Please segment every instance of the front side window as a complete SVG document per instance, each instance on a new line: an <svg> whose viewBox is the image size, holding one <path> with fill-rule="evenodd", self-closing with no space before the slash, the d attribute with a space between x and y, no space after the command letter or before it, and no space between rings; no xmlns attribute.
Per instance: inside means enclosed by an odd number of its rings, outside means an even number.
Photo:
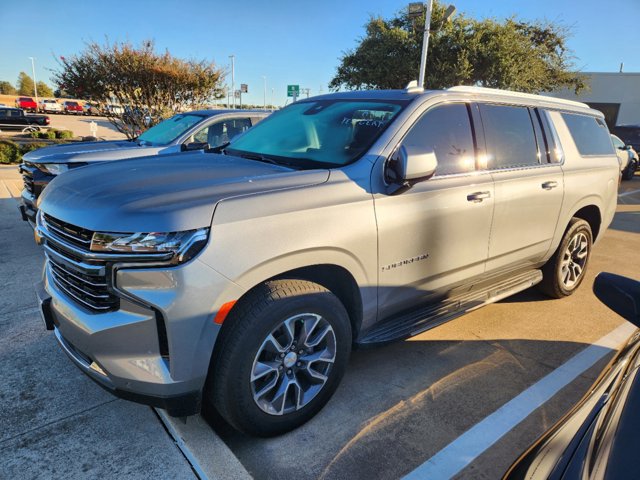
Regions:
<svg viewBox="0 0 640 480"><path fill-rule="evenodd" d="M167 145L188 131L195 125L200 122L205 118L203 115L190 114L179 114L161 122L146 131L138 137L138 143L153 146L158 146Z"/></svg>
<svg viewBox="0 0 640 480"><path fill-rule="evenodd" d="M610 135L604 121L592 116L570 113L561 113L562 117L572 136L580 155L584 156L599 155L610 155L615 153Z"/></svg>
<svg viewBox="0 0 640 480"><path fill-rule="evenodd" d="M193 137L194 142L202 143L207 142L211 148L222 145L230 141L237 136L251 128L251 120L248 118L235 118L231 119L226 119L215 122L197 132Z"/></svg>
<svg viewBox="0 0 640 480"><path fill-rule="evenodd" d="M475 149L468 110L465 104L448 104L433 108L425 113L411 129L403 140L402 144L417 152L434 152L438 163L435 175L443 175L463 173L475 170Z"/></svg>
<svg viewBox="0 0 640 480"><path fill-rule="evenodd" d="M277 162L300 168L336 167L348 164L361 157L370 147L407 103L407 101L343 100L319 100L299 101L269 116L231 144L225 151L231 154Z"/></svg>
<svg viewBox="0 0 640 480"><path fill-rule="evenodd" d="M522 107L502 105L480 104L479 106L484 128L487 154L487 169L496 169L513 168L540 165L540 159L532 121L528 108Z"/></svg>

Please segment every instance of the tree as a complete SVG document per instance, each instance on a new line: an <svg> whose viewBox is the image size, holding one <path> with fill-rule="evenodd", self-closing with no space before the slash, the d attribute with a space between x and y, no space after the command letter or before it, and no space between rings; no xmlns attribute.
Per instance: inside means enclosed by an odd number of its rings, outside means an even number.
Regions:
<svg viewBox="0 0 640 480"><path fill-rule="evenodd" d="M6 81L0 81L0 94L12 95L16 95L16 90L12 84L10 82Z"/></svg>
<svg viewBox="0 0 640 480"><path fill-rule="evenodd" d="M57 87L57 91L64 91L73 97L85 99L100 103L103 107L116 103L124 107L123 109L103 109L112 124L131 139L137 136L141 131L178 112L209 103L215 98L223 98L222 82L224 77L224 71L211 62L177 59L168 52L156 53L152 41L144 41L138 48L129 43L115 43L102 46L96 43L88 43L84 51L72 57L60 57L58 69L52 78Z"/></svg>
<svg viewBox="0 0 640 480"><path fill-rule="evenodd" d="M17 86L17 90L19 95L32 96L34 95L34 83L32 78L24 72L20 72L18 77Z"/></svg>
<svg viewBox="0 0 640 480"><path fill-rule="evenodd" d="M51 88L45 83L42 81L38 81L37 84L37 92L39 97L51 97L53 96L53 92Z"/></svg>
<svg viewBox="0 0 640 480"><path fill-rule="evenodd" d="M458 14L449 22L443 22L444 7L434 1L426 74L426 87L436 89L459 85L475 85L536 93L564 87L572 88L577 92L586 86L584 77L574 71L573 57L566 45L568 30L560 25L549 22L522 22L513 17L501 22L492 19L476 20ZM414 21L405 13L399 13L392 19L371 18L366 27L366 35L360 38L357 48L345 53L330 84L330 89L403 88L411 81L418 78L424 23L424 18Z"/></svg>

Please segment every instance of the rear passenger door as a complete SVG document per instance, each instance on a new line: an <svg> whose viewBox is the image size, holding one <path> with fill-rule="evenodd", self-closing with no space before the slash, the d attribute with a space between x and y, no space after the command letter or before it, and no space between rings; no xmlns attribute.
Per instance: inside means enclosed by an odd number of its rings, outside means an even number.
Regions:
<svg viewBox="0 0 640 480"><path fill-rule="evenodd" d="M495 188L494 211L486 272L496 272L531 266L541 261L551 246L562 205L564 191L563 172L555 153L552 134L544 128L547 124L544 112L523 106L499 104L479 104L487 151L486 168L491 172Z"/></svg>

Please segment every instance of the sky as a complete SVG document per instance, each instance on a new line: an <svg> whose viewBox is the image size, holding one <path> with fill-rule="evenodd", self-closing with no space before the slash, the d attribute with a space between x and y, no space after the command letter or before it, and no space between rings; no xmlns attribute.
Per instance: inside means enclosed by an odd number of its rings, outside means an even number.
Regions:
<svg viewBox="0 0 640 480"><path fill-rule="evenodd" d="M81 52L87 41L130 41L138 45L142 40L153 39L159 52L166 50L180 58L213 61L230 71L230 55L235 55L235 84L247 83L250 92L243 96L243 102L263 104L264 76L267 84L266 102L281 105L285 104L287 83L310 89L310 94L326 93L343 53L356 47L358 39L364 35L364 27L371 16L390 17L407 6L408 1L384 0L269 0L265 1L169 0L0 0L0 79L15 83L21 70L31 74L31 57L35 58L35 78L50 83L51 71L58 67L56 58ZM523 20L547 19L570 27L571 35L567 45L574 52L576 68L582 71L618 71L622 61L626 72L640 72L640 0L449 0L460 13L477 18L491 17L501 19L514 15Z"/></svg>

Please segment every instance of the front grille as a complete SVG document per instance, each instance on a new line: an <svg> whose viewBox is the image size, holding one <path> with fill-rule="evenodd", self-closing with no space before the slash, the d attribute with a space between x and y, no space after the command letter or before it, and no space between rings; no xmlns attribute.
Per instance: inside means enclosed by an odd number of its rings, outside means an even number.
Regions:
<svg viewBox="0 0 640 480"><path fill-rule="evenodd" d="M23 174L22 176L25 189L30 193L35 196L35 192L33 178L30 174Z"/></svg>
<svg viewBox="0 0 640 480"><path fill-rule="evenodd" d="M72 245L80 250L89 252L93 232L89 230L56 219L46 214L42 214L43 225L47 232L47 239L46 246L49 271L56 286L79 305L93 312L104 312L119 309L119 297L112 292L108 273L109 269L106 262L97 260L85 259L80 252L72 252L65 244Z"/></svg>
<svg viewBox="0 0 640 480"><path fill-rule="evenodd" d="M61 262L52 255L48 255L49 265L49 270L57 287L82 306L96 312L103 312L117 309L119 305L119 301L118 297L112 294L105 274L90 275L73 267L68 263ZM98 269L103 271L106 269Z"/></svg>
<svg viewBox="0 0 640 480"><path fill-rule="evenodd" d="M33 174L34 167L30 164L26 163L20 164L20 172L23 179L24 187L27 191L33 195L36 195L35 191L35 187L34 183Z"/></svg>
<svg viewBox="0 0 640 480"><path fill-rule="evenodd" d="M65 241L83 249L89 251L93 235L92 231L63 222L52 217L46 214L43 215L46 228L53 233L61 238Z"/></svg>

